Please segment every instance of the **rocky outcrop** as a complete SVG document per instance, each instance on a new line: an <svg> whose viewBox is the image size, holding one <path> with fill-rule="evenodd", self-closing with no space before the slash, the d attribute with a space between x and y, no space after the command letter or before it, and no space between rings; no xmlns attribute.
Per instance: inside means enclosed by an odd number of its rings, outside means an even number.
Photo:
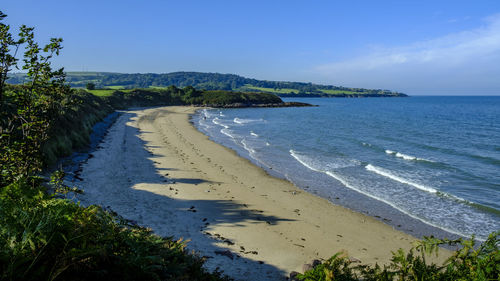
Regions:
<svg viewBox="0 0 500 281"><path fill-rule="evenodd" d="M281 103L275 103L257 104L243 103L221 104L212 104L196 105L194 106L204 107L225 108L246 108L250 107L263 108L268 108L289 107L309 107L316 106L318 105L307 104L309 103L295 102L283 102Z"/></svg>

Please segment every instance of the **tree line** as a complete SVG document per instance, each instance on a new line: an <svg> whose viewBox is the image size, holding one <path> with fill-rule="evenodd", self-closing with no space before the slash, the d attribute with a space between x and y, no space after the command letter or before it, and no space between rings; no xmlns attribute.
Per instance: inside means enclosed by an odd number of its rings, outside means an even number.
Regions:
<svg viewBox="0 0 500 281"><path fill-rule="evenodd" d="M401 96L404 94L388 90L376 89L353 88L337 86L298 82L274 81L260 80L248 78L233 74L208 73L196 72L176 72L160 74L152 73L147 73L143 74L137 73L133 74L102 72L67 72L66 82L71 86L84 88L88 83L92 83L97 88L103 88L117 86L127 89L137 88L162 87L174 86L183 88L189 86L191 86L197 89L210 90L254 91L273 92L280 89L285 89L284 93L278 95L294 95L292 94L319 96L332 96L337 94L328 93L328 91L336 91L348 94L355 93L359 95L386 96ZM21 84L28 78L22 74L13 74L7 82L15 84ZM267 88L265 89L255 89L257 88ZM291 90L287 94L286 90Z"/></svg>

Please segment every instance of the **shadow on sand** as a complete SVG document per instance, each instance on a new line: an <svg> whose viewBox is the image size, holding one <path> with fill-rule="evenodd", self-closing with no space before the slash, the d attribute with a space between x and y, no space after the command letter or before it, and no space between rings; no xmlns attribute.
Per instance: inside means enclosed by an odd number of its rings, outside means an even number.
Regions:
<svg viewBox="0 0 500 281"><path fill-rule="evenodd" d="M88 164L82 163L82 181L76 179L74 183L83 187L85 194L79 198L84 205L97 204L114 211L123 217L142 226L150 227L159 235L190 240L188 248L207 258L206 268L212 270L218 267L237 280L283 280L287 273L272 265L266 264L259 260L258 253L243 257L240 252L228 251L225 245L250 250L252 245L235 245L230 237L224 237L213 231L212 227L221 224L244 228L246 224L276 224L287 219L267 215L244 204L239 204L229 200L187 200L175 198L175 193L179 192L180 184L197 186L201 184L217 184L203 179L181 178L172 178L168 176L168 171L178 171L176 167L167 167L157 168L155 159L162 156L153 154L148 148L152 148L138 136L146 133L126 124L138 117L135 113L125 112L119 118L111 131L121 129L116 126L125 126L122 134L108 134L101 149L109 151L103 153L95 152L95 157L86 161L92 165L92 169L108 169L110 176L96 179L94 185L87 183L88 177L92 177L92 173L87 174ZM120 143L120 148L113 151L111 143Z"/></svg>

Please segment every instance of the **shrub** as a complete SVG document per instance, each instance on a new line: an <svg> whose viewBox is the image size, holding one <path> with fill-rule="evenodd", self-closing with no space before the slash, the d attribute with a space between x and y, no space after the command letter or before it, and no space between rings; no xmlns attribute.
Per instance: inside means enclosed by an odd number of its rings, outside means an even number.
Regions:
<svg viewBox="0 0 500 281"><path fill-rule="evenodd" d="M182 241L174 241L170 238L164 238L154 234L148 229L128 224L125 220L96 206L82 207L68 200L56 199L48 195L41 189L26 188L27 181L19 181L1 189L0 197L0 280L223 280L219 272L209 273L202 267L203 259L195 255L188 254L185 249L186 244Z"/></svg>
<svg viewBox="0 0 500 281"><path fill-rule="evenodd" d="M423 241L417 242L415 246L406 253L401 249L394 253L389 265L382 267L378 265L371 267L367 265L354 265L350 259L343 253L338 253L328 260L303 274L299 274L296 278L300 280L372 280L475 280L500 280L500 264L499 239L500 231L490 234L488 239L476 248L474 237L469 240L465 239L450 240L446 239L438 239L431 237L425 237ZM426 255L437 254L440 245L457 245L461 248L456 251L447 259L443 265L437 265L433 263L427 264Z"/></svg>

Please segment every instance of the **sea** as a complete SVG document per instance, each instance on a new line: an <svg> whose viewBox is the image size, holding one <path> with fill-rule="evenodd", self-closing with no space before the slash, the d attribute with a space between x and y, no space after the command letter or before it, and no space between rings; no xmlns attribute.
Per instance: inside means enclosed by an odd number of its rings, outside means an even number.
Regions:
<svg viewBox="0 0 500 281"><path fill-rule="evenodd" d="M203 109L193 115L192 121L198 129L214 141L234 150L274 176L286 179L302 189L342 206L373 217L417 237L430 236L455 238L475 236L477 240L485 240L489 233L500 230L500 97L428 96L417 96L405 98L296 98L283 100L311 103L319 107Z"/></svg>

